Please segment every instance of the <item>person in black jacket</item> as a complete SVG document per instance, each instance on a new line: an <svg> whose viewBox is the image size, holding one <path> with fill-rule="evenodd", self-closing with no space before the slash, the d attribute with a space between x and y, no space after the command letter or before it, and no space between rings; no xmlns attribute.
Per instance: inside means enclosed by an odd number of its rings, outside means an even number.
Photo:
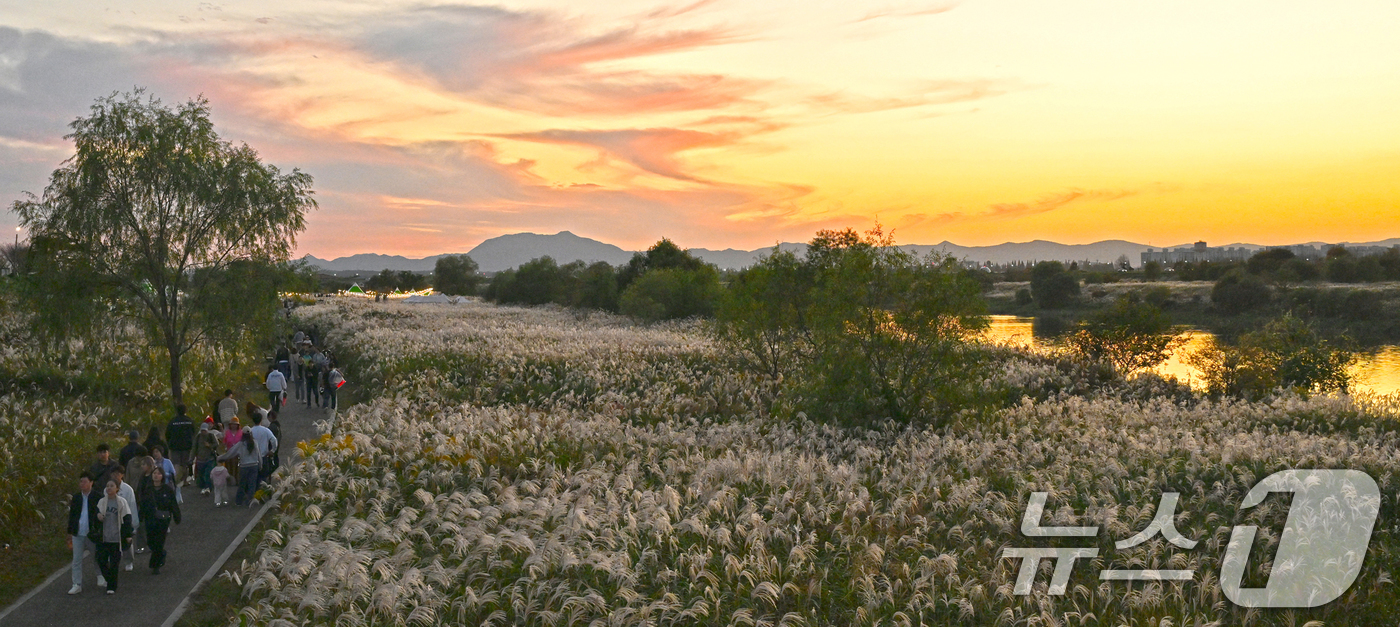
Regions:
<svg viewBox="0 0 1400 627"><path fill-rule="evenodd" d="M186 406L180 403L176 408L176 415L167 425L165 434L168 445L169 457L176 470L176 476L170 479L176 485L180 485L190 477L191 453L194 444L195 430L194 423L186 414Z"/></svg>
<svg viewBox="0 0 1400 627"><path fill-rule="evenodd" d="M83 564L85 552L90 551L95 552L96 548L89 538L89 532L98 526L98 503L101 497L100 493L93 489L92 477L87 471L80 475L78 482L79 490L71 496L67 530L69 547L72 551L72 586L67 594L77 594L82 591L83 575ZM98 581L99 587L105 587L105 581Z"/></svg>
<svg viewBox="0 0 1400 627"><path fill-rule="evenodd" d="M121 450L119 454L118 461L121 466L128 466L132 458L148 455L149 453L145 447L141 445L139 441L140 435L139 430L131 429L128 435L129 441Z"/></svg>
<svg viewBox="0 0 1400 627"><path fill-rule="evenodd" d="M152 426L149 431L146 440L142 443L148 452L158 446L165 450L169 448L167 444L161 437L159 426Z"/></svg>
<svg viewBox="0 0 1400 627"><path fill-rule="evenodd" d="M96 450L96 460L89 470L90 477L94 486L99 486L98 493L102 491L100 487L105 485L109 478L110 471L118 465L116 461L111 458L110 451L110 446L105 442L97 445Z"/></svg>
<svg viewBox="0 0 1400 627"><path fill-rule="evenodd" d="M140 502L140 515L146 526L146 539L150 551L149 566L155 576L166 560L165 540L171 523L180 524L181 512L174 488L166 478L163 470L157 468L152 471L150 489L143 491Z"/></svg>

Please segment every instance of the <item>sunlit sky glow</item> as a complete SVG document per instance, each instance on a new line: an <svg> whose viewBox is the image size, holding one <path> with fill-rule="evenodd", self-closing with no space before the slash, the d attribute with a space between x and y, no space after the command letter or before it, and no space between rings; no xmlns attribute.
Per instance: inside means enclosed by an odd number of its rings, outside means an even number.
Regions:
<svg viewBox="0 0 1400 627"><path fill-rule="evenodd" d="M489 5L349 1L197 3L166 0L6 2L0 17L0 202L41 190L50 172L70 154L66 125L102 96L141 84L170 104L204 94L224 138L248 143L272 164L311 172L320 204L299 240L299 252L331 257L360 252L424 255L468 250L484 239L507 233L565 231L636 249L667 235L685 247L750 248L808 239L816 229L884 223L901 242L983 245L1043 238L1072 244L1119 238L1151 244L1378 240L1400 234L1400 3L1204 2L739 2L735 1L570 3L534 1ZM16 217L4 211L0 232L12 232Z"/></svg>

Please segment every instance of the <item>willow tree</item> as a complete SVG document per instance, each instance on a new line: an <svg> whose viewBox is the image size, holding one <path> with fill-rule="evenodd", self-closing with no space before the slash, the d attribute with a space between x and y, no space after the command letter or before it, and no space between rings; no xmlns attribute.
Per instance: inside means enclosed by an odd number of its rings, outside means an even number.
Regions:
<svg viewBox="0 0 1400 627"><path fill-rule="evenodd" d="M276 295L257 268L270 268L289 259L307 210L315 207L310 176L294 168L289 174L261 161L253 148L224 141L215 133L207 100L198 97L172 109L139 89L97 100L88 115L71 123L75 154L58 167L41 197L29 193L13 207L30 234L37 260L35 293L43 294L53 309L112 312L136 320L151 343L168 351L170 392L175 403L182 402L181 357L201 343L255 321L246 316ZM55 319L76 323L82 316L59 315Z"/></svg>

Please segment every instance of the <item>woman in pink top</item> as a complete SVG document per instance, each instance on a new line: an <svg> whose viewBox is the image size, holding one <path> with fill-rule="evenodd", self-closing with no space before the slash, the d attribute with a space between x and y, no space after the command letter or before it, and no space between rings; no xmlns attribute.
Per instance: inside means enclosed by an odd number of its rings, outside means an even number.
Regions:
<svg viewBox="0 0 1400 627"><path fill-rule="evenodd" d="M242 440L242 429L237 416L232 416L226 425L223 435L223 441L225 450L231 449ZM237 460L223 462L230 476L236 484L238 480L238 469Z"/></svg>

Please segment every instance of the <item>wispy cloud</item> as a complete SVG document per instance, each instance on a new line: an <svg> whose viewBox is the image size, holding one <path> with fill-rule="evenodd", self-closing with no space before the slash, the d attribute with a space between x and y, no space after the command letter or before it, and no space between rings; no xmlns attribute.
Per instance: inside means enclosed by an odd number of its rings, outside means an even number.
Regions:
<svg viewBox="0 0 1400 627"><path fill-rule="evenodd" d="M924 82L910 89L906 94L881 97L843 91L823 93L807 97L807 103L830 113L865 113L935 105L942 105L974 101L998 96L1027 87L1018 81L1001 79L967 79L963 80L937 80Z"/></svg>
<svg viewBox="0 0 1400 627"><path fill-rule="evenodd" d="M957 4L935 4L933 5L907 6L892 6L872 11L852 22L853 23L861 23L886 18L896 18L919 17L944 13L956 8Z"/></svg>
<svg viewBox="0 0 1400 627"><path fill-rule="evenodd" d="M1067 190L1044 195L1032 202L991 203L984 212L946 212L929 216L919 215L917 220L908 226L925 222L943 225L963 222L1008 220L1052 212L1073 203L1093 201L1108 202L1130 197L1139 194L1141 190L1107 189L1086 189L1072 188Z"/></svg>
<svg viewBox="0 0 1400 627"><path fill-rule="evenodd" d="M766 83L716 74L663 73L617 68L617 63L743 41L747 38L733 31L721 29L669 29L655 22L593 33L587 24L544 13L519 12L493 7L451 6L426 8L384 16L379 25L353 36L350 45L373 59L396 64L453 93L491 103L554 115L581 114L635 115L639 112L718 109L750 97Z"/></svg>
<svg viewBox="0 0 1400 627"><path fill-rule="evenodd" d="M595 147L646 172L682 181L706 182L701 178L685 172L677 157L678 153L697 148L730 145L739 139L739 133L717 133L675 128L648 128L646 129L595 130L551 130L505 136L511 139Z"/></svg>

